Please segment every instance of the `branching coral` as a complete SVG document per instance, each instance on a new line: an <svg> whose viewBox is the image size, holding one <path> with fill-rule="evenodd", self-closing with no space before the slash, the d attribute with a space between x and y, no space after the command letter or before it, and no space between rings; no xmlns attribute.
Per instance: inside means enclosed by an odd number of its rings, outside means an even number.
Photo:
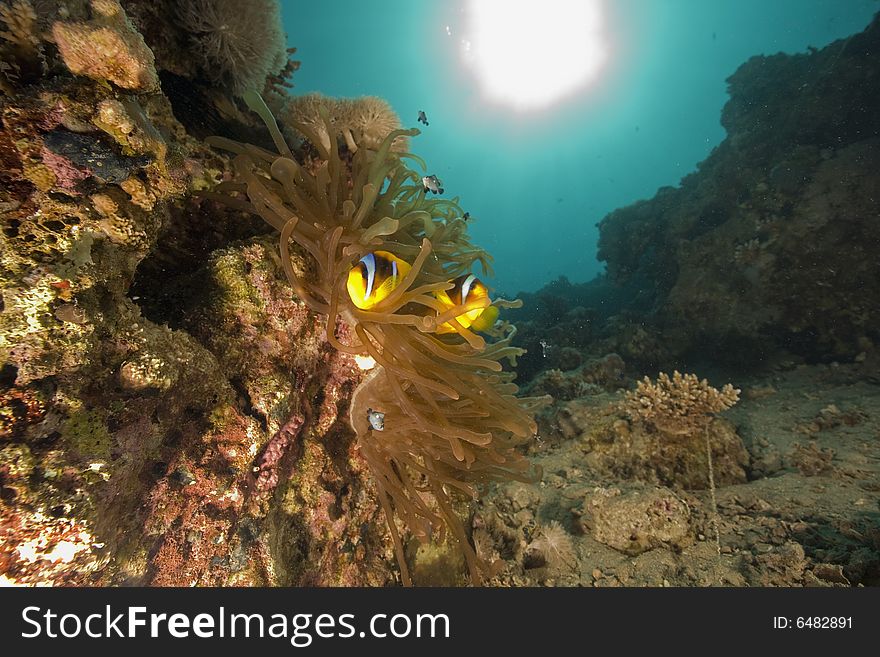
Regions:
<svg viewBox="0 0 880 657"><path fill-rule="evenodd" d="M701 380L694 374L682 374L675 370L671 378L665 373L660 373L655 384L647 377L637 384L636 390L625 394L624 409L632 420L650 424L662 432L679 435L692 433L706 426L712 415L732 407L738 401L740 390L727 383L720 391L709 385L705 379Z"/></svg>
<svg viewBox="0 0 880 657"><path fill-rule="evenodd" d="M199 58L204 74L211 80L238 95L249 89L262 90L270 76L277 78L290 66L280 19L280 8L277 0L250 0L244 3L233 0L187 0L178 6L178 13L182 26L192 34L195 55Z"/></svg>
<svg viewBox="0 0 880 657"><path fill-rule="evenodd" d="M721 550L711 444L708 429L713 415L731 407L739 400L740 391L728 383L719 390L709 385L706 379L701 380L694 374L682 374L675 370L671 379L666 373L660 373L655 384L647 377L637 384L636 390L626 394L622 407L633 421L647 423L663 433L670 435L692 435L701 431L705 440L706 454L713 525L717 551L720 560Z"/></svg>
<svg viewBox="0 0 880 657"><path fill-rule="evenodd" d="M514 329L505 323L490 333L497 339L490 343L455 320L464 313L490 305L505 306L513 303L481 298L448 308L434 294L452 288L451 279L469 272L476 261L489 268L489 255L470 243L460 207L452 200L426 198L419 174L403 162L417 157L392 151L396 138L418 135L417 129L391 131L374 150L366 142L352 155L350 164L341 160L336 140L343 137L325 107L319 108L323 132L302 122L293 126L310 140L320 159L308 167L297 162L266 106L255 93L244 97L267 124L279 153L215 137L211 144L234 152L235 180L221 185L216 196L235 206L258 214L280 232L280 252L285 271L298 296L316 312L326 315L326 340L345 353L371 356L377 364L352 395L349 416L362 453L375 478L405 584L410 584L403 544L394 518L400 518L413 535L423 541L451 534L461 546L475 584L489 566L477 557L456 510L458 496L475 497L479 484L498 479L533 480L537 475L514 447L537 432L532 413L544 400L517 398L514 374L502 368L502 360L513 364L522 351L510 345ZM382 249L412 265L397 287L386 297L366 311L356 307L346 292L348 271L364 256ZM291 262L291 240L307 253L313 264L312 275L298 275ZM351 344L337 337L337 322L350 325ZM374 428L369 421L370 410L384 414L384 429ZM437 330L446 323L455 331L438 336Z"/></svg>

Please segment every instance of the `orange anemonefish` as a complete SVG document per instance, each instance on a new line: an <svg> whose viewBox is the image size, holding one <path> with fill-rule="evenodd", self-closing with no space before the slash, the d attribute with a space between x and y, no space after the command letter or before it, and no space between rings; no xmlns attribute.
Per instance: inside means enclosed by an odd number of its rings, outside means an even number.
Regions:
<svg viewBox="0 0 880 657"><path fill-rule="evenodd" d="M453 285L452 289L435 293L436 298L447 308L465 304L478 299L489 298L488 288L473 274L467 274L452 280ZM478 331L485 331L493 326L498 317L498 309L495 305L482 308L478 308L464 313L456 317L457 321L465 328L469 328ZM451 323L447 322L438 327L436 333L450 333L456 330Z"/></svg>
<svg viewBox="0 0 880 657"><path fill-rule="evenodd" d="M348 273L347 288L350 297L355 306L362 310L369 310L386 298L402 281L411 268L409 264L391 253L384 251L377 251L364 255Z"/></svg>

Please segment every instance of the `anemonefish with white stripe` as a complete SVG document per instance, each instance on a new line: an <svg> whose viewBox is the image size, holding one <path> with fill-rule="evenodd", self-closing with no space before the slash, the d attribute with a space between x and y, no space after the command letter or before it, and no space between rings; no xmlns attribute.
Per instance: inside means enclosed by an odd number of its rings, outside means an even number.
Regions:
<svg viewBox="0 0 880 657"><path fill-rule="evenodd" d="M391 253L384 251L377 251L364 255L349 272L347 282L347 289L350 297L355 306L362 310L369 310L386 298L402 281L411 268L409 264Z"/></svg>
<svg viewBox="0 0 880 657"><path fill-rule="evenodd" d="M489 292L485 285L474 274L467 274L454 279L452 289L435 293L435 297L447 308L465 304L478 299L489 298ZM482 308L478 308L456 316L457 320L463 327L478 331L485 331L493 326L498 317L498 309L495 305ZM449 322L443 324L437 329L437 333L450 333L456 330Z"/></svg>

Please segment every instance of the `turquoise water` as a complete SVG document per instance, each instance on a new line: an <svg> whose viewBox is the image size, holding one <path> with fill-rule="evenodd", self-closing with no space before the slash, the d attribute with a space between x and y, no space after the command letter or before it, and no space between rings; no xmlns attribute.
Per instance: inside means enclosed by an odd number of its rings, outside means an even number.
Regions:
<svg viewBox="0 0 880 657"><path fill-rule="evenodd" d="M462 40L470 37L466 2L414 2L410 0L348 0L332 2L282 1L282 11L289 42L303 65L294 77L294 94L318 91L331 96L377 95L388 99L407 126L417 126L417 112L424 109L431 123L413 143L413 151L427 159L430 171L443 179L447 197L457 196L475 219L471 229L476 241L495 254L496 288L507 294L535 290L562 275L574 282L588 281L604 269L596 257L597 222L612 210L654 195L659 187L678 184L725 136L719 116L727 97L725 79L752 55L802 52L862 30L880 6L875 0L725 0L711 3L698 0L627 0L602 2L603 31L607 33L608 57L597 78L579 93L541 111L523 112L485 100L471 71L461 63Z"/></svg>

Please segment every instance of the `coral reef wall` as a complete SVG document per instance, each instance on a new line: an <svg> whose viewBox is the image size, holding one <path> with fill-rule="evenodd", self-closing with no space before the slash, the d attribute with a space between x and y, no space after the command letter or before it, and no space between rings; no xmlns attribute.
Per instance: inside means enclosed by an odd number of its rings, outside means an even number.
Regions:
<svg viewBox="0 0 880 657"><path fill-rule="evenodd" d="M852 359L871 350L880 338L880 174L880 111L880 17L863 32L805 54L752 57L728 79L730 98L720 118L729 135L677 188L663 188L652 198L615 211L601 220L599 258L606 261L610 280L638 287L636 318L670 356L729 353L758 361L781 350L810 360ZM662 360L662 353L642 360Z"/></svg>
<svg viewBox="0 0 880 657"><path fill-rule="evenodd" d="M0 578L4 583L72 585L383 584L393 581L391 542L351 431L336 421L361 375L352 358L326 348L317 319L292 295L261 220L192 195L229 177L229 159L205 147L200 137L215 132L264 144L269 138L246 119L231 97L243 87L258 84L270 100L296 66L283 47L276 2L245 3L264 8L269 16L251 16L249 34L210 34L234 3L197 1L179 3L103 0L43 1L13 0L0 10L0 449ZM253 58L232 60L243 48Z"/></svg>

